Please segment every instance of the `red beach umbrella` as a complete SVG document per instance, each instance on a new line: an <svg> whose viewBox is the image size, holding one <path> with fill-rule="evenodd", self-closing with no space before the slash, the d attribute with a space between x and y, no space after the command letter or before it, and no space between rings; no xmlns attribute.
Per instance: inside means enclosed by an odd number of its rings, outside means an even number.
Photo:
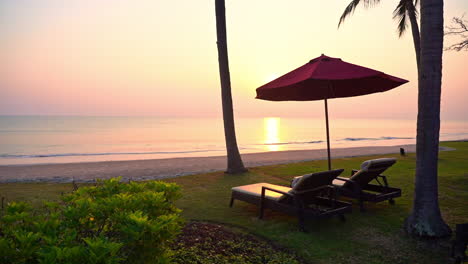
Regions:
<svg viewBox="0 0 468 264"><path fill-rule="evenodd" d="M303 101L324 100L325 106L328 159L328 166L331 170L330 148L327 99L349 97L357 96L387 91L408 82L407 80L392 76L376 70L345 62L338 58L329 57L322 54L321 56L311 60L304 65L260 87L256 89L257 94L256 99L260 99L272 101Z"/></svg>

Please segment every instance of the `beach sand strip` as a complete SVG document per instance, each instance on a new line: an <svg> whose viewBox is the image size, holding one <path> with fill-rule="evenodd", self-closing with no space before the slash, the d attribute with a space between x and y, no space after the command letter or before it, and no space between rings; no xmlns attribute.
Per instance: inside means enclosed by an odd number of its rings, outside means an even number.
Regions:
<svg viewBox="0 0 468 264"><path fill-rule="evenodd" d="M226 169L226 156L216 156L214 157L191 157L145 160L117 161L88 162L78 163L52 164L20 165L0 166L0 182L71 182L73 179L78 182L93 182L96 178L105 179L121 176L125 180L141 180L160 179L172 177L176 177L193 174L217 171L222 171ZM314 160L326 159L327 153L325 149L317 150L304 150L282 151L242 154L242 158L246 167L252 167L266 165L281 164ZM401 146L385 146L338 148L332 149L332 158L352 157L373 155L390 154L399 155L400 147L404 147L407 153L415 152L415 145L405 145ZM441 150L450 150L445 148Z"/></svg>

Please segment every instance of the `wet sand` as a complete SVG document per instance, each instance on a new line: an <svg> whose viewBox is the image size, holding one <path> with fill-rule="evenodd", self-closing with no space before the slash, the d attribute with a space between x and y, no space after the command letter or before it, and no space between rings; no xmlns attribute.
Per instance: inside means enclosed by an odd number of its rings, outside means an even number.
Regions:
<svg viewBox="0 0 468 264"><path fill-rule="evenodd" d="M137 180L160 179L187 175L206 172L223 171L226 167L226 156L218 156L214 157L196 157L161 159L145 160L117 161L112 161L77 163L55 164L20 165L0 166L0 182L71 182L73 179L78 182L92 182L95 178L106 179L121 176L125 179ZM243 154L242 158L246 167L252 167L265 165L280 164L322 159L326 159L327 153L325 149L318 150L308 150L286 151ZM332 149L332 158L351 157L384 154L394 154L390 156L398 156L400 147L404 147L407 153L415 152L415 145L405 145L401 146L384 146L366 147L338 148ZM441 150L450 150L446 148Z"/></svg>

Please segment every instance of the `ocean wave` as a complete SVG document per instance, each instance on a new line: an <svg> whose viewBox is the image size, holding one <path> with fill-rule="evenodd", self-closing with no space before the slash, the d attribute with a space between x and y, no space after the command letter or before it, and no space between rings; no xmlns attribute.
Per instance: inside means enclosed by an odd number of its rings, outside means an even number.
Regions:
<svg viewBox="0 0 468 264"><path fill-rule="evenodd" d="M23 130L19 129L15 130L11 130L5 129L6 130L0 129L0 133L65 133L76 132L80 132L77 130L62 130L44 129L25 129Z"/></svg>
<svg viewBox="0 0 468 264"><path fill-rule="evenodd" d="M269 143L257 144L260 145L284 145L301 144L315 144L325 142L321 140L316 140L318 141L313 141L297 142L281 142L273 143Z"/></svg>
<svg viewBox="0 0 468 264"><path fill-rule="evenodd" d="M43 154L0 154L0 158L40 158L61 157L73 157L96 156L100 156L123 155L135 155L168 154L179 154L196 153L205 152L222 151L219 149L209 149L205 150L201 150L181 151L168 151L146 152L117 152L95 153L65 153Z"/></svg>
<svg viewBox="0 0 468 264"><path fill-rule="evenodd" d="M345 138L340 140L343 141L369 141L384 140L388 140L405 139L415 139L412 137L390 137L382 136L384 137L376 138Z"/></svg>
<svg viewBox="0 0 468 264"><path fill-rule="evenodd" d="M408 139L414 139L414 137L401 137L381 136L383 137L375 138L355 138L351 137L337 140L338 141L370 141L387 140ZM256 144L259 145L290 145L297 144L301 145L302 144L316 144L326 142L322 140L317 140L315 141L305 141L301 142L301 141L281 142L270 143Z"/></svg>
<svg viewBox="0 0 468 264"><path fill-rule="evenodd" d="M468 135L468 132L459 132L455 133L442 133L439 135L444 136L451 136L464 135Z"/></svg>

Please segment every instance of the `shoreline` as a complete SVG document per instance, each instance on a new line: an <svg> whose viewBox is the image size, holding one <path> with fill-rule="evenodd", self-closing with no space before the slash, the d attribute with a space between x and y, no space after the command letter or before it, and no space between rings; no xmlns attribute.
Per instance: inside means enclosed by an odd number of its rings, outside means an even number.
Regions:
<svg viewBox="0 0 468 264"><path fill-rule="evenodd" d="M226 166L226 156L214 156L210 157L189 157L158 159L120 161L109 161L51 164L17 165L0 165L0 183L13 182L50 182L65 183L74 181L79 182L92 182L96 179L106 179L121 176L123 180L132 180L136 181L160 179L178 177L193 174L204 173L224 170ZM241 154L245 167L251 167L326 159L327 155L326 149L317 149L313 150L296 150ZM399 154L400 147L405 148L406 153L415 153L415 144L407 145L336 148L331 150L332 159L374 155ZM441 147L441 151L454 150L450 148Z"/></svg>

